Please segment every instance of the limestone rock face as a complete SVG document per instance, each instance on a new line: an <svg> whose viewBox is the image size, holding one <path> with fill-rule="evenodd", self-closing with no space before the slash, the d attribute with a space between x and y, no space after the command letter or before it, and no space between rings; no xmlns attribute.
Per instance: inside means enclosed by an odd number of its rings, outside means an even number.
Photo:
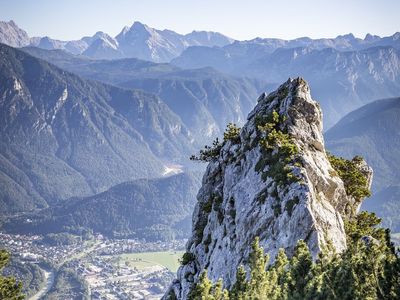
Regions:
<svg viewBox="0 0 400 300"><path fill-rule="evenodd" d="M169 299L174 293L177 299L187 299L189 292L203 270L207 268L209 278L213 281L223 278L226 288L230 288L235 280L238 266L247 264L252 242L258 235L260 244L273 260L280 248L284 248L290 257L299 238L305 240L315 258L326 241L331 241L338 252L346 249L346 240L343 221L347 216L348 207L357 204L355 200L346 195L344 184L330 164L325 151L322 130L322 114L319 104L311 98L309 86L302 78L290 79L269 95L263 94L259 97L257 105L249 115L247 122L241 130L239 137L225 140L218 156L212 159L207 168L197 197L198 201L193 214L192 235L187 244L187 258L179 269L175 280L164 298ZM366 164L361 164L362 169L371 176L371 171ZM265 138L278 133L278 138L274 139ZM295 149L289 156L287 148Z"/></svg>

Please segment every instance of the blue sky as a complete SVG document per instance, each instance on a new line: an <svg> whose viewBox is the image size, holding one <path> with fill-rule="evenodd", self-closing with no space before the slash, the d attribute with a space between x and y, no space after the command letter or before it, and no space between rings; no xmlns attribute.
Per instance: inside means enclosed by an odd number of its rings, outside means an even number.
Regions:
<svg viewBox="0 0 400 300"><path fill-rule="evenodd" d="M31 36L49 36L53 38L68 40L73 39L78 39L86 35L91 35L100 30L114 36L120 32L125 25L131 25L135 20L159 29L171 29L180 33L187 33L193 30L207 30L218 31L234 38L243 40L257 37L275 37L288 39L302 36L319 37L333 37L351 32L358 37L364 37L366 33L381 35L391 35L395 32L400 30L400 0L298 0L294 1L248 0L239 1L235 0L143 0L139 1L133 0L0 0L0 20L7 21L12 19Z"/></svg>

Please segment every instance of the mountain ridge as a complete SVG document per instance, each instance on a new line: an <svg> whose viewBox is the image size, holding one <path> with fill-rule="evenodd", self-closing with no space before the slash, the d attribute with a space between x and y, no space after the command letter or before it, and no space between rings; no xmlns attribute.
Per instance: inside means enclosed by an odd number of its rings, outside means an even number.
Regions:
<svg viewBox="0 0 400 300"><path fill-rule="evenodd" d="M158 62L168 62L174 57L178 56L185 48L195 45L216 46L223 46L232 42L232 39L217 32L207 31L195 31L183 35L170 30L158 30L136 21L133 25L124 27L120 33L113 37L101 31L97 32L91 37L83 37L79 40L63 41L51 38L47 36L43 37L34 37L30 38L26 32L18 27L14 21L0 22L0 42L15 47L33 46L49 50L60 49L76 55L81 55L96 59L109 59L128 58L133 57Z"/></svg>
<svg viewBox="0 0 400 300"><path fill-rule="evenodd" d="M165 161L171 163L192 153L192 137L177 115L172 112L157 96L141 91L123 89L78 77L14 48L0 44L0 79L4 84L0 89L2 96L0 121L1 127L0 154L2 197L0 206L3 213L30 210L73 196L82 196L101 191L120 182L141 177L159 177L165 172Z"/></svg>
<svg viewBox="0 0 400 300"><path fill-rule="evenodd" d="M390 36L382 37L375 35L368 34L363 38L356 38L353 34L339 35L334 38L319 38L315 39L304 37L289 40L274 38L262 38L258 37L250 40L236 41L218 32L208 31L193 31L186 34L180 34L168 29L160 30L152 28L137 21L130 26L126 26L114 38L103 32L97 32L91 37L83 37L79 40L63 41L46 37L35 37L29 38L26 32L18 27L14 21L0 22L0 42L18 47L29 46L35 46L47 49L62 49L74 54L83 54L96 59L101 58L109 59L133 57L159 62L167 62L180 55L187 48L199 46L222 48L229 49L230 55L236 55L240 48L250 46L252 53L256 49L263 49L261 53L268 54L279 48L310 47L314 49L333 48L340 51L361 50L369 47L382 46L392 46L398 49L400 46L399 31ZM133 39L126 39L129 35Z"/></svg>
<svg viewBox="0 0 400 300"><path fill-rule="evenodd" d="M232 122L240 125L245 121L247 112L253 107L255 98L264 90L273 86L266 81L248 78L242 78L225 74L211 68L207 68L191 70L183 70L170 64L149 62L131 58L111 61L105 60L89 60L77 57L55 50L49 51L36 48L23 48L22 50L55 64L62 68L89 79L94 79L125 88L141 89L157 95L168 105L170 109L178 115L189 130L197 137L195 143L199 145L209 142L212 137L222 134L227 124Z"/></svg>
<svg viewBox="0 0 400 300"><path fill-rule="evenodd" d="M238 75L264 79L270 82L280 82L289 77L303 76L308 79L315 98L320 99L326 117L324 118L325 128L329 128L347 113L369 102L379 98L396 97L400 88L400 49L389 46L382 46L353 51L339 51L332 48L314 49L305 47L295 48L279 48L270 53L258 44L247 44L242 47L229 52L231 45L221 48L191 47L184 51L179 57L170 62L182 68L199 68L209 66L226 73L233 75Z"/></svg>

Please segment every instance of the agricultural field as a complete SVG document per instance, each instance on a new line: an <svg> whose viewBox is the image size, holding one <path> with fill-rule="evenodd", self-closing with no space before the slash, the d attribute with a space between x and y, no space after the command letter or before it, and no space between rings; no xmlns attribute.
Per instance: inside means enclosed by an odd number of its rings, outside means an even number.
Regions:
<svg viewBox="0 0 400 300"><path fill-rule="evenodd" d="M145 252L139 253L123 254L118 257L115 261L116 263L128 265L130 267L134 267L138 269L143 269L148 267L159 266L167 267L170 271L175 273L180 265L179 260L182 256L184 252L182 251L162 251L160 252Z"/></svg>

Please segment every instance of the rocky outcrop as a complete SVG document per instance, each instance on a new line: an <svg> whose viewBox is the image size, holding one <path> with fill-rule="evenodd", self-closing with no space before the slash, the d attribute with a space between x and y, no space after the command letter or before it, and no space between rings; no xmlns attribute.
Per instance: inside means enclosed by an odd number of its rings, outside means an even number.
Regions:
<svg viewBox="0 0 400 300"><path fill-rule="evenodd" d="M274 258L280 248L284 248L290 257L298 240L303 239L308 245L314 257L329 240L338 252L346 249L346 238L344 228L344 220L357 208L359 201L346 194L344 183L332 167L325 151L322 130L322 114L319 104L311 98L309 86L302 78L290 79L269 95L265 94L261 95L255 108L248 116L248 120L237 136L227 134L217 155L208 157L210 161L203 179L202 186L197 197L198 201L193 214L192 235L187 244L187 250L176 278L164 298L169 299L173 294L179 299L186 299L194 283L203 270L207 268L210 279L215 281L222 277L227 288L234 283L237 267L242 264L246 266L252 242L258 235L262 248ZM367 176L371 176L372 171L366 164L360 164ZM349 206L355 209L349 210Z"/></svg>

